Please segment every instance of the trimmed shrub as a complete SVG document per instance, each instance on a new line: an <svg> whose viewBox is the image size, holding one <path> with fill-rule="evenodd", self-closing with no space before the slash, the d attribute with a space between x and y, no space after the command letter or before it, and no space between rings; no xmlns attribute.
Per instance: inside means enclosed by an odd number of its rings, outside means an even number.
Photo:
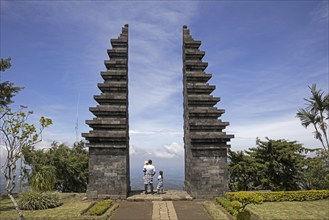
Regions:
<svg viewBox="0 0 329 220"><path fill-rule="evenodd" d="M235 215L236 211L233 207L230 201L227 199L223 197L217 197L216 200L224 209L232 215Z"/></svg>
<svg viewBox="0 0 329 220"><path fill-rule="evenodd" d="M329 190L310 190L306 191L294 191L274 192L259 192L258 194L263 197L265 201L273 202L278 201L309 201L316 200L325 199L329 198Z"/></svg>
<svg viewBox="0 0 329 220"><path fill-rule="evenodd" d="M113 203L112 200L105 200L98 202L87 211L87 214L90 215L95 216L95 215L99 216L103 214L110 208Z"/></svg>
<svg viewBox="0 0 329 220"><path fill-rule="evenodd" d="M232 215L234 216L234 219L239 220L250 220L251 216L250 212L249 211L244 209L242 203L236 200L231 202L227 199L222 197L217 197L216 200L222 207Z"/></svg>
<svg viewBox="0 0 329 220"><path fill-rule="evenodd" d="M241 192L230 193L232 192L227 192L225 197L231 201L239 201L242 205L242 207L240 208L244 209L246 205L251 204L261 204L263 201L264 200L263 197L262 197L256 193L252 192L240 191Z"/></svg>
<svg viewBox="0 0 329 220"><path fill-rule="evenodd" d="M18 202L20 209L25 210L41 210L45 209L54 208L59 206L62 204L59 202L59 198L57 194L49 192L28 191L26 191L20 195Z"/></svg>
<svg viewBox="0 0 329 220"><path fill-rule="evenodd" d="M264 200L265 202L286 201L308 201L324 199L328 199L329 197L329 190L307 190L303 191L290 191L268 192L248 192L244 191L236 192L227 192L226 194L226 198L230 200L230 201L237 200L236 198L240 198L242 195L242 197L248 194L256 194L257 196L261 196Z"/></svg>

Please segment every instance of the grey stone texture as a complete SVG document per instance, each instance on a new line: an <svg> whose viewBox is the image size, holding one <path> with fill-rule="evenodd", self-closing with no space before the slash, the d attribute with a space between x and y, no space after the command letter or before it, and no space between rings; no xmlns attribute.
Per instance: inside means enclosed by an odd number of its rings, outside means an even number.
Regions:
<svg viewBox="0 0 329 220"><path fill-rule="evenodd" d="M100 95L95 95L94 98L98 105L89 109L96 117L91 120L86 120L86 123L93 129L87 133L81 134L88 141L89 153L89 181L87 189L87 194L88 198L102 198L125 199L130 191L129 151L128 88L128 24L122 28L122 32L117 39L111 39L112 49L107 50L110 59L103 62L108 70L100 73L105 82L97 84L101 92Z"/></svg>
<svg viewBox="0 0 329 220"><path fill-rule="evenodd" d="M225 111L214 106L220 101L220 97L214 97L210 94L217 88L207 82L213 75L205 72L208 63L201 61L206 52L198 50L202 42L193 39L187 26L183 26L183 84L184 106L184 137L185 159L185 188L190 195L197 199L212 198L216 196L222 196L227 190L227 177L228 173L227 164L227 149L231 146L227 143L235 136L226 134L223 130L230 124L227 122L222 122L219 118Z"/></svg>

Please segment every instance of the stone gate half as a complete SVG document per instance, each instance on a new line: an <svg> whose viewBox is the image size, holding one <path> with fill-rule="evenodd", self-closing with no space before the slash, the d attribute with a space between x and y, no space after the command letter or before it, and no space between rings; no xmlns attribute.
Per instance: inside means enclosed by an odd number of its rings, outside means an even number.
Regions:
<svg viewBox="0 0 329 220"><path fill-rule="evenodd" d="M111 39L112 49L107 50L110 59L104 61L107 71L100 73L105 82L97 84L102 94L93 96L98 103L98 105L89 109L96 117L91 120L85 122L93 129L88 133L83 133L82 136L88 140L89 154L89 182L87 188L87 194L88 198L102 198L106 197L117 198L126 198L130 190L129 149L129 131L128 108L128 24L122 28L122 32L117 39Z"/></svg>
<svg viewBox="0 0 329 220"><path fill-rule="evenodd" d="M213 97L211 94L216 87L207 83L212 75L204 72L209 63L201 61L206 52L198 50L202 42L193 39L187 26L183 26L183 85L184 107L184 137L185 159L185 188L189 194L195 198L212 198L216 196L223 195L227 188L227 149L231 146L226 143L235 136L226 134L223 129L230 124L217 119L224 113L224 109L218 109L214 106L220 101L220 97Z"/></svg>

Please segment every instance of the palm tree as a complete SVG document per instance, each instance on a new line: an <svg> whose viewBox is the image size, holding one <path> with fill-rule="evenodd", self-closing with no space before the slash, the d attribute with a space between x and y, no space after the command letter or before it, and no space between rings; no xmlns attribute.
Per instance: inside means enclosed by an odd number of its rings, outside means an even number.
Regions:
<svg viewBox="0 0 329 220"><path fill-rule="evenodd" d="M296 115L301 121L301 124L306 128L312 124L315 130L314 135L316 139L320 140L321 143L324 149L328 154L329 150L329 144L327 130L328 126L329 114L329 94L324 95L324 92L320 89L316 90L316 84L313 84L310 88L312 95L309 99L304 99L307 103L307 107L304 109L299 109Z"/></svg>

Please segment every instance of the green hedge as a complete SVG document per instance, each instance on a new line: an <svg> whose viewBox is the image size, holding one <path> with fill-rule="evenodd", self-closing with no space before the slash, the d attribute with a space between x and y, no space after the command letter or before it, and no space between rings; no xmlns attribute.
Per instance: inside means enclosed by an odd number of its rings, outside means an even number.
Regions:
<svg viewBox="0 0 329 220"><path fill-rule="evenodd" d="M233 207L230 201L227 199L223 197L216 197L216 201L227 211L232 215L235 215L236 214L236 210Z"/></svg>
<svg viewBox="0 0 329 220"><path fill-rule="evenodd" d="M229 193L231 192L226 193L226 198L231 201L238 201L242 204L242 208L244 209L246 205L251 204L261 204L264 200L264 198L258 194L254 192L253 192L239 191L241 192Z"/></svg>
<svg viewBox="0 0 329 220"><path fill-rule="evenodd" d="M110 208L113 203L112 200L104 200L99 202L98 202L90 208L87 212L88 215L96 216L95 215L99 216L103 214Z"/></svg>
<svg viewBox="0 0 329 220"><path fill-rule="evenodd" d="M246 194L255 194L264 198L264 202L288 201L308 201L315 200L328 199L329 197L329 190L306 190L304 191L290 191L268 192L248 192L244 191L234 192L227 192L225 196L229 201L237 200L237 198L241 197L245 197Z"/></svg>

